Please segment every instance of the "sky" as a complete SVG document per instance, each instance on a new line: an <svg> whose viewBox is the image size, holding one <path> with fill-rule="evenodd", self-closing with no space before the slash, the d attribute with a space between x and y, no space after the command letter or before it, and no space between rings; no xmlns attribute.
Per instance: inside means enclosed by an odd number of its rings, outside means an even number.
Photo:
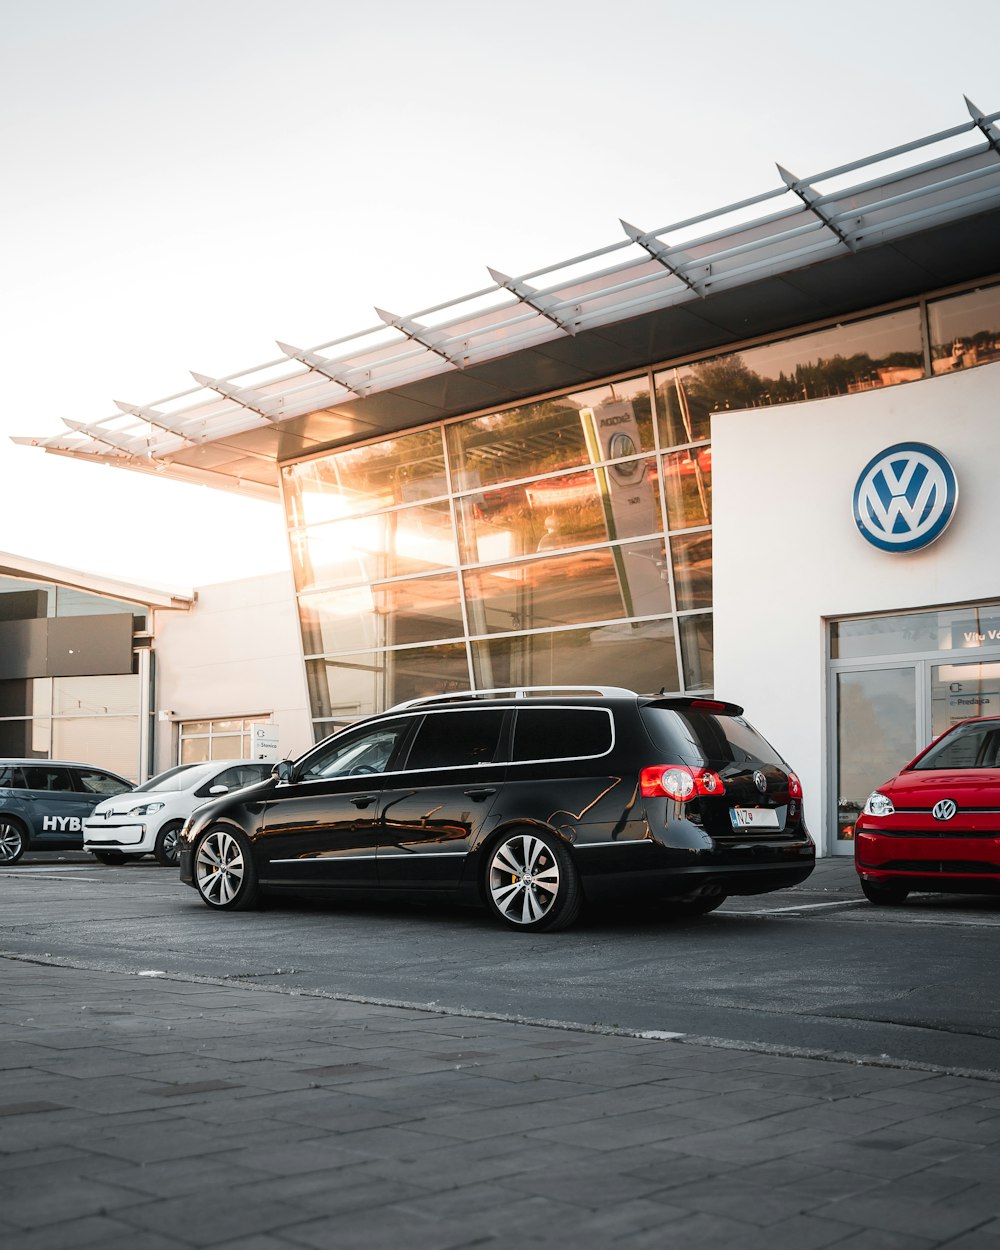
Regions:
<svg viewBox="0 0 1000 1250"><path fill-rule="evenodd" d="M218 377L277 358L276 340L308 348L375 324L374 306L404 315L488 286L487 265L514 276L621 240L620 217L648 231L780 186L776 161L801 178L968 121L963 94L987 114L1000 109L1000 12L987 7L957 21L931 0L842 0L832 8L787 0L717 0L710 4L672 0L536 0L345 3L340 0L0 0L0 147L5 189L0 201L0 338L5 366L0 401L0 551L145 584L183 589L289 567L287 540L279 507L198 486L50 455L9 442L12 435L46 437L66 430L62 418L92 423L116 412L113 400L146 405L191 387L190 370Z"/></svg>

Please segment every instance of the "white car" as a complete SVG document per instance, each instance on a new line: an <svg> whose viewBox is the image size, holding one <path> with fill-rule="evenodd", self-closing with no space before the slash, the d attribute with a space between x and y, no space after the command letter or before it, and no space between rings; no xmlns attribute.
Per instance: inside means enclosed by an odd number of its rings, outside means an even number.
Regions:
<svg viewBox="0 0 1000 1250"><path fill-rule="evenodd" d="M271 775L273 764L268 761L234 760L216 760L202 763L178 766L157 775L135 789L101 801L83 822L84 849L106 864L121 864L151 852L162 866L172 866L178 862L177 837L187 817L198 807L212 798L253 784Z"/></svg>

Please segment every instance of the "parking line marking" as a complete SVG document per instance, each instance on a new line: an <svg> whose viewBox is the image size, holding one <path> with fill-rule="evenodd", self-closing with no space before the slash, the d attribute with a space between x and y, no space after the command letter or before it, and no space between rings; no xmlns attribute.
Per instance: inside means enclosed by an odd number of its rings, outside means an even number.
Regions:
<svg viewBox="0 0 1000 1250"><path fill-rule="evenodd" d="M866 900L862 899L842 899L836 901L820 903L798 905L779 908L740 912L744 915L770 915L809 910L839 907L853 907L862 905Z"/></svg>

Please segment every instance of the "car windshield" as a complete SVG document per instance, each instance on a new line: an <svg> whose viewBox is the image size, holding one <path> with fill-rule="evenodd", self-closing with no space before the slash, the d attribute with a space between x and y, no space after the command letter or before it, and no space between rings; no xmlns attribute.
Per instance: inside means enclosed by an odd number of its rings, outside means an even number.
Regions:
<svg viewBox="0 0 1000 1250"><path fill-rule="evenodd" d="M1000 725L996 721L986 722L971 722L959 726L944 735L913 765L913 770L975 768L989 768L1000 767Z"/></svg>
<svg viewBox="0 0 1000 1250"><path fill-rule="evenodd" d="M648 706L641 709L642 720L653 742L666 753L665 758L691 766L707 766L715 770L730 766L756 767L762 765L775 765L787 770L787 764L761 735L741 716L715 713L692 707L671 708Z"/></svg>
<svg viewBox="0 0 1000 1250"><path fill-rule="evenodd" d="M189 788L197 783L198 778L203 777L208 770L191 765L181 765L158 774L136 788L134 793L145 793L153 791L164 792L178 792Z"/></svg>

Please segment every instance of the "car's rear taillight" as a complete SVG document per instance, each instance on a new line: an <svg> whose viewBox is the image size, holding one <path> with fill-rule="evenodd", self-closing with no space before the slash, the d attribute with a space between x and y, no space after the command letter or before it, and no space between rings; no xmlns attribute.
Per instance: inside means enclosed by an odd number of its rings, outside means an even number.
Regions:
<svg viewBox="0 0 1000 1250"><path fill-rule="evenodd" d="M788 785L789 795L794 798L802 798L802 787L799 779L794 772L788 772Z"/></svg>
<svg viewBox="0 0 1000 1250"><path fill-rule="evenodd" d="M722 795L725 791L725 786L718 774L706 769L694 769L681 765L653 766L643 769L640 774L640 792L645 797L667 797L680 801L686 801L696 797Z"/></svg>

